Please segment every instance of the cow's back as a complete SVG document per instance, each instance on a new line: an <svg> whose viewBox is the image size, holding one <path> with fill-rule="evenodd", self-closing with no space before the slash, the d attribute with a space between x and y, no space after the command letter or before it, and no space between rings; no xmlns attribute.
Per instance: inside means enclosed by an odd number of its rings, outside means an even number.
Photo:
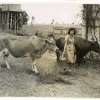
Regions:
<svg viewBox="0 0 100 100"><path fill-rule="evenodd" d="M21 36L17 37L16 36L14 37L10 38L12 37L4 39L5 44L8 49L13 56L15 57L19 57L24 56L27 51L28 53L29 47L30 46L28 41L28 37L19 37Z"/></svg>
<svg viewBox="0 0 100 100"><path fill-rule="evenodd" d="M39 37L37 36L11 36L11 37L4 39L5 44L8 49L10 52L14 57L22 57L26 55L26 54L30 55L31 54L35 55L35 51L39 51L41 48L45 43L46 42Z"/></svg>
<svg viewBox="0 0 100 100"><path fill-rule="evenodd" d="M79 51L83 51L89 48L91 44L91 42L87 40L80 37L76 37L75 35L74 39L75 37L75 45L76 49L81 50Z"/></svg>
<svg viewBox="0 0 100 100"><path fill-rule="evenodd" d="M80 37L74 36L75 40L75 46L79 48L81 48L82 46L82 48L86 47L87 43L87 40L84 39ZM62 50L63 50L65 42L65 37L60 36L62 37L57 37L56 35L56 39L54 40L56 40L56 44L59 49Z"/></svg>
<svg viewBox="0 0 100 100"><path fill-rule="evenodd" d="M35 51L36 50L41 49L41 46L42 48L45 43L45 39L37 36L33 36L29 38L29 41L32 46L34 46Z"/></svg>

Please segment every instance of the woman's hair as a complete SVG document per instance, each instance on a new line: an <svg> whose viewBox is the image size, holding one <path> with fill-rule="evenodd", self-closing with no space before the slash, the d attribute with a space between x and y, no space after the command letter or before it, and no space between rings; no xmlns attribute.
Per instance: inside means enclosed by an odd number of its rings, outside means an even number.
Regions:
<svg viewBox="0 0 100 100"><path fill-rule="evenodd" d="M69 31L74 30L74 33L72 34L76 35L76 29L74 28L70 28L68 32L69 35L70 33L71 32Z"/></svg>

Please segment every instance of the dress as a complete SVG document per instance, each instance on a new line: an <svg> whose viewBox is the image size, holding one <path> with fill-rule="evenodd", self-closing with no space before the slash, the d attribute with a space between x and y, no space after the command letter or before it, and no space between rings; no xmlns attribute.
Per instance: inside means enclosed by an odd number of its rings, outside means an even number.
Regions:
<svg viewBox="0 0 100 100"><path fill-rule="evenodd" d="M65 38L65 44L64 48L63 55L67 60L68 63L75 63L76 61L76 57L75 52L76 52L74 44L74 37L69 35L66 35Z"/></svg>

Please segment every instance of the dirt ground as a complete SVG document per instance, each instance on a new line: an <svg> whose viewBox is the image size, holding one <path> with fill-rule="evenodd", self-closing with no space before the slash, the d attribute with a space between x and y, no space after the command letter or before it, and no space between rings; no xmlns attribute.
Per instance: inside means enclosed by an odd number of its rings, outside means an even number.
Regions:
<svg viewBox="0 0 100 100"><path fill-rule="evenodd" d="M38 76L31 72L31 60L29 57L25 58L15 58L10 55L8 61L11 67L11 69L7 69L4 62L3 58L0 58L0 63L1 67L0 72L0 96L17 96L24 97L28 96L39 97L52 97L50 96L55 97L84 97L95 98L99 97L100 99L100 62L99 60L91 61L87 60L84 65L84 62L78 69L76 65L72 67L72 73L68 75L62 75L61 72L63 72L63 69L68 67L68 64L67 66L66 61L62 61L58 63L56 62L56 58L55 54L50 52L46 52L42 57L42 58L37 60L37 64L36 64L39 71L42 76L46 77L46 79L44 77L41 82L39 75ZM59 75L67 82L57 82L49 83L43 82L46 80L53 81L49 79L48 75L52 75L52 77L55 77Z"/></svg>

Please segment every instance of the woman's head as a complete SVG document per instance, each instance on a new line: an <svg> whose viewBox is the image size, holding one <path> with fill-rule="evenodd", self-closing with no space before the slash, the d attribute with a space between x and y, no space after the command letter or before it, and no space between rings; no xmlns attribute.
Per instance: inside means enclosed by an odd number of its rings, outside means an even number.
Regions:
<svg viewBox="0 0 100 100"><path fill-rule="evenodd" d="M76 35L76 29L74 28L70 28L68 32L68 34L72 36L75 35Z"/></svg>

